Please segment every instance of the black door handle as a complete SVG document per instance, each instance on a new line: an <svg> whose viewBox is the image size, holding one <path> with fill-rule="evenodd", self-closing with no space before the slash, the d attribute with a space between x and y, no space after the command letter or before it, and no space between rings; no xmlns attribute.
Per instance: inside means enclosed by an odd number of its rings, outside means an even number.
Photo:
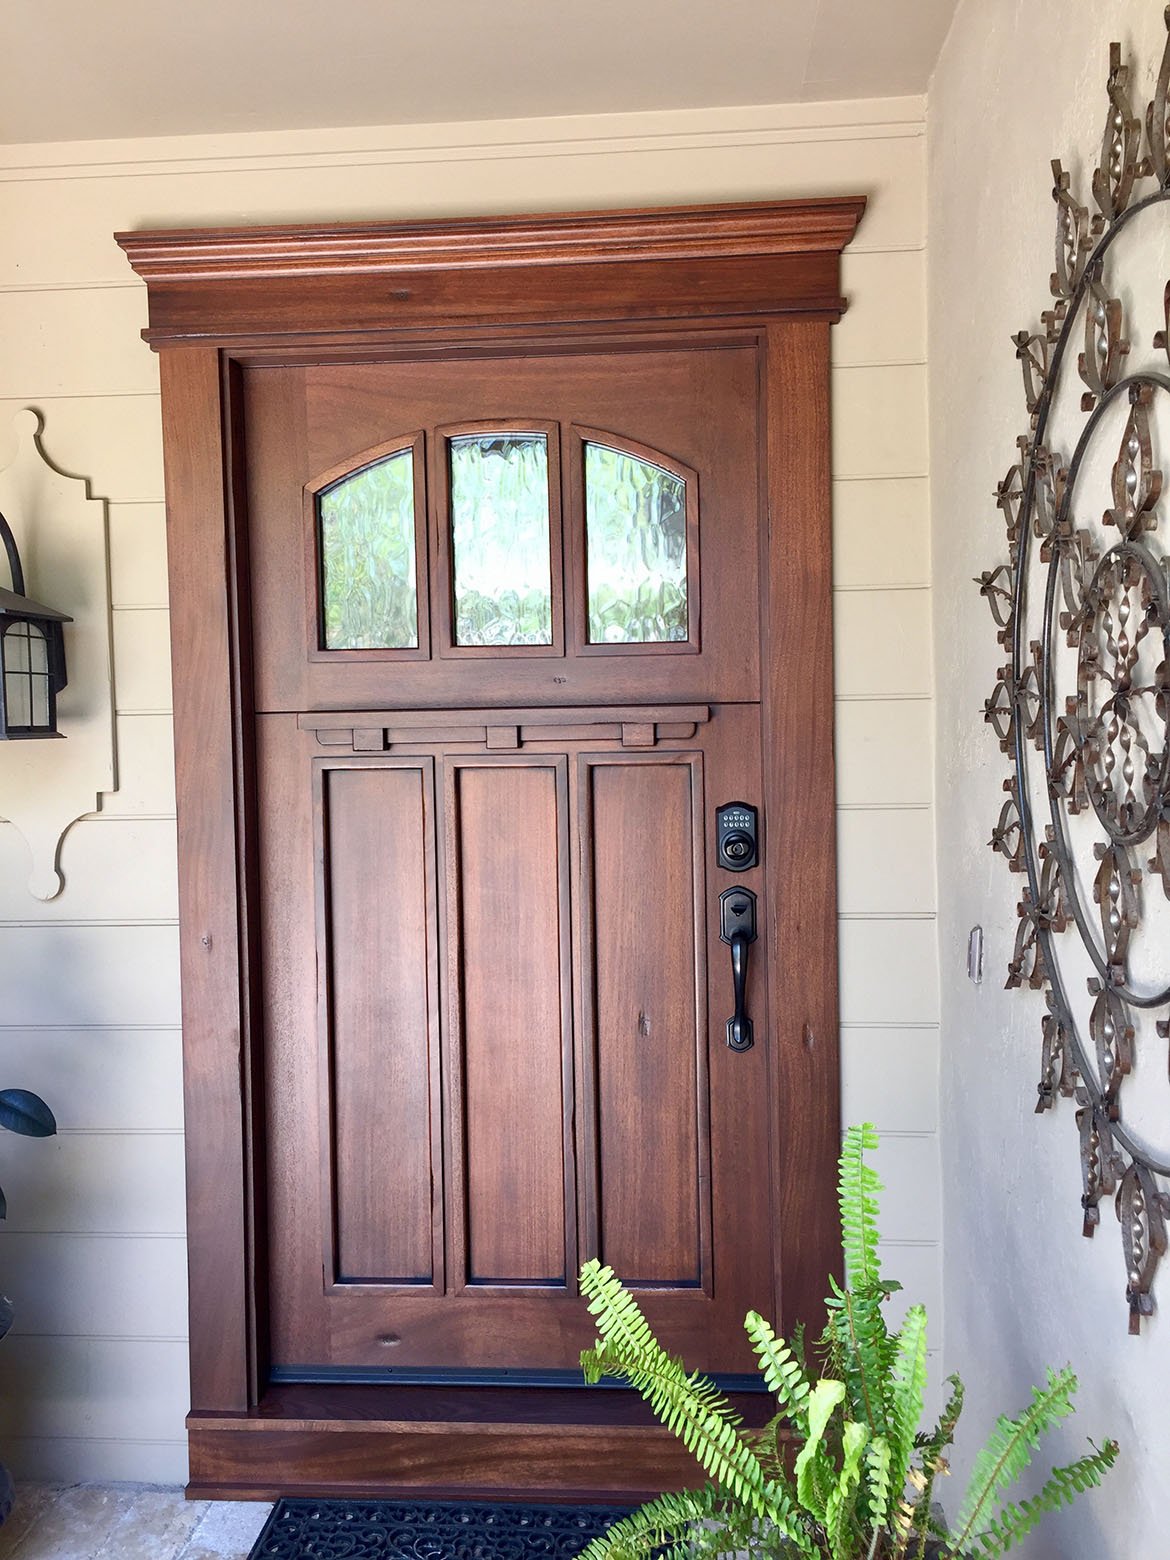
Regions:
<svg viewBox="0 0 1170 1560"><path fill-rule="evenodd" d="M733 1051L744 1052L754 1045L753 1024L746 1011L746 993L750 944L757 940L756 917L756 896L751 890L732 888L720 894L720 914L721 940L730 945L734 994L734 1013L727 1023L727 1044Z"/></svg>

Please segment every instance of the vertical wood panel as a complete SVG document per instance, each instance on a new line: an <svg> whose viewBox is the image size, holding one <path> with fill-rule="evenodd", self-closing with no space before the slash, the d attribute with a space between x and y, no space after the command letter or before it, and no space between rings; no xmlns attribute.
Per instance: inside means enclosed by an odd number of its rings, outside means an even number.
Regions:
<svg viewBox="0 0 1170 1560"><path fill-rule="evenodd" d="M453 766L455 857L458 867L460 1011L465 1205L463 1236L468 1284L521 1282L562 1285L566 1282L565 1060L568 1047L568 971L564 955L568 888L564 843L566 766L562 759L554 764L459 764Z"/></svg>
<svg viewBox="0 0 1170 1560"><path fill-rule="evenodd" d="M176 652L173 671L177 805L182 851L179 882L186 1119L199 1126L187 1136L188 1234L193 1260L190 1271L192 1403L228 1410L248 1407L250 1381L249 1185L245 1149L245 1106L241 1084L241 1054L245 1047L246 933L240 922L238 806L244 791L236 706L238 663L231 632L235 603L235 561L230 551L224 486L225 454L219 353L212 349L161 354L160 365L168 415L164 438L172 625Z"/></svg>
<svg viewBox="0 0 1170 1560"><path fill-rule="evenodd" d="M766 512L763 612L764 686L765 865L770 886L766 946L775 1014L769 1051L774 1109L773 1148L776 1308L782 1331L803 1320L814 1333L821 1323L825 1274L841 1266L834 1188L840 1128L833 722L829 348L829 322L801 320L768 328L765 370Z"/></svg>
<svg viewBox="0 0 1170 1560"><path fill-rule="evenodd" d="M695 855L703 846L694 838L692 772L686 761L677 764L595 762L591 767L593 998L600 1200L599 1225L600 1254L629 1283L696 1285L701 1282L698 1089L698 1049L707 1039L698 1033L695 962L703 963L696 926Z"/></svg>
<svg viewBox="0 0 1170 1560"><path fill-rule="evenodd" d="M430 768L418 767L340 768L325 775L328 892L330 904L331 1047L337 1268L339 1280L378 1279L389 1282L430 1283L433 1279L431 1069L433 982L429 979L433 942L427 927L433 904Z"/></svg>

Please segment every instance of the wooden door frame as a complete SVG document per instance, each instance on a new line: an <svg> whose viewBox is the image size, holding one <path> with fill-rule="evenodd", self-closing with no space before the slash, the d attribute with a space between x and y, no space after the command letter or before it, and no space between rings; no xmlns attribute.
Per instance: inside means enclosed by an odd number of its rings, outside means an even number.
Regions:
<svg viewBox="0 0 1170 1560"><path fill-rule="evenodd" d="M282 1493L495 1492L625 1498L694 1481L691 1459L622 1394L493 1388L269 1387L266 1357L261 1027L253 1010L256 962L255 802L240 380L242 365L488 350L509 342L537 352L571 340L750 335L758 341L762 405L761 590L765 869L785 893L771 896L764 935L773 1017L767 1044L775 1123L772 1152L773 1215L778 1225L775 1310L783 1325L818 1315L826 1272L839 1265L834 1180L839 1118L830 491L830 327L841 315L839 259L865 209L863 197L465 221L123 233L116 238L149 291L148 341L160 351L172 626L190 1279L191 1493L255 1498Z"/></svg>

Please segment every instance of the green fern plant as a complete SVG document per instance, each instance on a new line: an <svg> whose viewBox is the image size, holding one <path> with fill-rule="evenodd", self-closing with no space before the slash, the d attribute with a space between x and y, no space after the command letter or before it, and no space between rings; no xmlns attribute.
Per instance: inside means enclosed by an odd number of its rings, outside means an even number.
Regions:
<svg viewBox="0 0 1170 1560"><path fill-rule="evenodd" d="M762 1431L747 1431L714 1384L662 1349L636 1302L610 1268L591 1260L581 1271L581 1288L601 1336L580 1358L588 1382L614 1376L638 1390L664 1425L680 1438L709 1478L705 1488L662 1496L617 1522L584 1551L583 1560L635 1560L642 1556L688 1557L738 1552L796 1560L973 1560L1005 1554L1045 1516L1100 1482L1119 1454L1112 1440L1052 1473L1036 1497L1013 1505L1002 1496L1025 1470L1042 1435L1071 1413L1076 1380L1070 1370L1052 1371L1017 1418L1001 1417L975 1464L953 1531L943 1531L933 1499L964 1402L962 1383L952 1375L948 1402L933 1429L920 1431L926 1378L926 1312L912 1305L897 1333L887 1328L883 1304L900 1285L882 1279L878 1251L878 1179L865 1155L877 1147L876 1130L867 1124L846 1131L839 1164L839 1193L846 1285L831 1281L827 1324L816 1351L823 1371L815 1377L805 1363L802 1337L788 1344L754 1311L743 1324L778 1413Z"/></svg>

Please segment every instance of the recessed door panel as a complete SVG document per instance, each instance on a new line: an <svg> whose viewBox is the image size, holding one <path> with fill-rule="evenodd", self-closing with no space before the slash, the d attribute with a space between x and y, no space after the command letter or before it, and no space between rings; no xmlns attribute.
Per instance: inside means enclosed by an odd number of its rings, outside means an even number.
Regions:
<svg viewBox="0 0 1170 1560"><path fill-rule="evenodd" d="M593 943L590 980L598 1130L599 1256L637 1286L698 1287L704 1280L704 1243L709 1187L705 1125L706 1061L706 1000L702 923L704 898L703 779L700 761L681 756L671 760L583 758L580 762L589 812L592 874L588 907Z"/></svg>
<svg viewBox="0 0 1170 1560"><path fill-rule="evenodd" d="M432 960L435 921L432 764L425 760L414 767L329 769L322 774L324 843L323 911L327 919L329 981L325 1007L328 1026L330 1130L336 1234L336 1281L431 1284L435 1281L432 1187L439 1140L432 1117L433 1061L438 1042Z"/></svg>
<svg viewBox="0 0 1170 1560"><path fill-rule="evenodd" d="M463 1226L464 1281L469 1285L518 1284L563 1288L566 1281L566 1164L564 1076L570 1060L568 940L564 917L568 902L565 826L566 761L507 763L466 759L448 761L448 876L454 909L450 959L454 1066L461 1069L460 1121L463 1208L454 1210L456 1227Z"/></svg>

